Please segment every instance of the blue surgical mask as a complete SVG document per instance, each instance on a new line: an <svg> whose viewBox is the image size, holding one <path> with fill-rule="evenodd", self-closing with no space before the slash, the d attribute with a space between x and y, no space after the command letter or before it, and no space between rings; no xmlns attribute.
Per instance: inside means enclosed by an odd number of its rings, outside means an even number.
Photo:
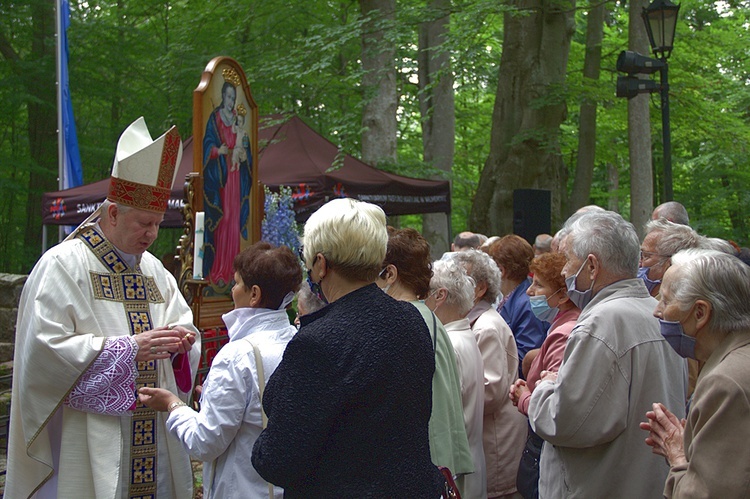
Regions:
<svg viewBox="0 0 750 499"><path fill-rule="evenodd" d="M309 287L312 293L316 296L323 302L327 305L329 303L324 294L321 287L320 283L316 283L312 280L311 275L311 270L307 268L307 276L306 280Z"/></svg>
<svg viewBox="0 0 750 499"><path fill-rule="evenodd" d="M651 267L639 267L637 277L642 279L648 290L650 294L654 288L661 284L662 280L652 280L648 278L648 273Z"/></svg>
<svg viewBox="0 0 750 499"><path fill-rule="evenodd" d="M529 297L530 306L533 313L540 321L549 322L551 323L559 311L558 307L549 307L548 298L543 295L538 295Z"/></svg>
<svg viewBox="0 0 750 499"><path fill-rule="evenodd" d="M690 336L686 335L680 322L678 321L668 321L659 319L661 334L669 344L681 357L695 359L695 338Z"/></svg>
<svg viewBox="0 0 750 499"><path fill-rule="evenodd" d="M582 271L588 260L588 257L582 264L577 273L565 279L567 289L567 293L570 299L579 309L583 310L588 303L593 299L593 289L594 283L593 279L589 289L585 291L580 291L576 289L576 281L579 274Z"/></svg>

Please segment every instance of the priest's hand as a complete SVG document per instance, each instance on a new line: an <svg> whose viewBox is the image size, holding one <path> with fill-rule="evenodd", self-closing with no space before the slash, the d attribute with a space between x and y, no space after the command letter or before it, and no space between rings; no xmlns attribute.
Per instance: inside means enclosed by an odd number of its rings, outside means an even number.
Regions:
<svg viewBox="0 0 750 499"><path fill-rule="evenodd" d="M180 333L180 342L176 353L181 354L185 354L191 350L196 341L196 334L192 331L182 326L176 326L171 327L172 330Z"/></svg>
<svg viewBox="0 0 750 499"><path fill-rule="evenodd" d="M176 395L169 391L161 388L141 387L138 391L138 396L141 403L157 411L163 412L168 411L171 405L178 406L184 405L180 399Z"/></svg>
<svg viewBox="0 0 750 499"><path fill-rule="evenodd" d="M138 345L138 351L135 358L136 361L145 361L165 359L169 359L173 353L179 352L181 348L184 348L183 342L188 342L192 347L192 343L185 339L185 334L190 332L181 326L171 328L164 326L152 330L133 335L133 338ZM191 342L195 342L194 334Z"/></svg>

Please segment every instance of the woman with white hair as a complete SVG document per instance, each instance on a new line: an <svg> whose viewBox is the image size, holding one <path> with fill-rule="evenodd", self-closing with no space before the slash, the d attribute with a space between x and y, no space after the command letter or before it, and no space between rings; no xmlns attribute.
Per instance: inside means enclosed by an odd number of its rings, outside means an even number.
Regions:
<svg viewBox="0 0 750 499"><path fill-rule="evenodd" d="M467 317L483 359L484 393L483 441L487 475L487 497L491 499L511 496L517 492L516 478L527 430L527 420L516 409L507 395L517 378L519 361L515 340L509 326L492 305L500 294L501 275L496 263L486 252L476 250L450 254L452 259L460 264L475 283L473 306Z"/></svg>
<svg viewBox="0 0 750 499"><path fill-rule="evenodd" d="M252 463L261 476L269 482L284 488L285 497L439 497L446 485L441 473L431 462L428 438L432 377L435 365L432 345L426 324L414 306L390 298L374 284L385 256L387 240L385 213L375 205L348 199L337 199L327 203L312 215L305 225L303 251L310 287L328 305L316 312L302 316L300 330L289 343L280 364L266 386L263 407L268 417L268 425L258 438L253 448Z"/></svg>
<svg viewBox="0 0 750 499"><path fill-rule="evenodd" d="M471 452L474 461L475 473L465 476L462 497L466 499L487 498L486 469L482 438L484 398L484 386L483 363L481 353L474 338L467 315L474 303L474 281L466 273L460 265L451 260L439 260L433 263L433 275L430 281L430 290L425 303L443 323L453 346L459 371L465 426Z"/></svg>
<svg viewBox="0 0 750 499"><path fill-rule="evenodd" d="M750 497L750 447L746 444L750 437L750 268L734 256L711 250L686 250L673 255L671 267L664 274L660 301L653 314L659 319L662 334L679 355L704 361L686 419L681 421L662 403L653 403L653 410L646 413L647 420L639 426L650 433L646 441L654 453L665 457L671 467L664 490L665 497Z"/></svg>

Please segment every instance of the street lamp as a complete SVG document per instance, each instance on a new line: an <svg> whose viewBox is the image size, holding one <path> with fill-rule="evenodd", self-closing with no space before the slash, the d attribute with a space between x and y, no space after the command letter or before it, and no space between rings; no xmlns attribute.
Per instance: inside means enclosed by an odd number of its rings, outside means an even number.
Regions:
<svg viewBox="0 0 750 499"><path fill-rule="evenodd" d="M618 58L616 67L618 71L626 72L628 76L620 76L617 81L616 96L632 98L641 93L660 92L661 100L663 142L664 196L666 201L673 201L671 158L671 135L670 131L668 69L667 60L672 51L677 18L680 6L674 4L669 0L654 0L649 6L643 9L642 16L653 53L659 59L653 59L631 51L623 51ZM657 71L661 72L659 85L648 79L639 78L636 74L651 74Z"/></svg>
<svg viewBox="0 0 750 499"><path fill-rule="evenodd" d="M647 7L643 9L642 16L647 32L650 44L655 55L660 56L664 60L670 56L673 45L677 17L680 7L667 0L656 0Z"/></svg>
<svg viewBox="0 0 750 499"><path fill-rule="evenodd" d="M663 141L663 168L665 201L673 201L671 153L671 132L670 127L669 104L668 68L667 59L671 55L676 27L676 23L680 5L676 5L668 0L654 0L649 6L643 9L642 16L653 53L664 63L660 70L662 123Z"/></svg>

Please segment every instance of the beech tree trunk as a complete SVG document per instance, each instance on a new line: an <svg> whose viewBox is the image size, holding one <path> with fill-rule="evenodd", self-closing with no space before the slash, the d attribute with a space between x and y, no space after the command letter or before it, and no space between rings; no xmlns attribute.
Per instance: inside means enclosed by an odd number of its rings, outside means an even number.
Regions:
<svg viewBox="0 0 750 499"><path fill-rule="evenodd" d="M419 53L418 57L419 99L422 129L423 155L425 163L449 173L453 164L455 141L455 102L449 52L443 47L450 23L450 0L432 0L429 4L430 20L419 25ZM440 213L424 214L422 233L430 244L433 258L437 259L450 248L448 220L446 214Z"/></svg>
<svg viewBox="0 0 750 499"><path fill-rule="evenodd" d="M557 227L562 219L561 208L566 192L566 173L560 153L559 128L565 117L566 109L562 87L565 77L571 39L575 29L574 18L575 0L560 1L540 0L514 0L514 4L520 13L505 13L503 47L499 71L499 79L492 121L490 152L481 174L470 217L470 229L490 236L511 234L513 214L512 197L514 189L525 188L548 189L552 195L552 225Z"/></svg>
<svg viewBox="0 0 750 499"><path fill-rule="evenodd" d="M584 96L580 109L579 136L576 171L569 209L565 215L569 215L581 207L589 204L590 193L596 156L596 125L597 103L596 99ZM597 0L591 0L587 18L586 47L583 72L584 82L584 88L595 84L599 81L604 19L606 14L606 4Z"/></svg>
<svg viewBox="0 0 750 499"><path fill-rule="evenodd" d="M365 162L376 166L382 163L395 163L397 156L396 142L397 132L396 112L397 104L396 70L395 65L395 43L388 35L388 28L395 18L395 0L360 0L360 9L363 16L368 19L364 26L362 36L362 63L364 74L362 82L365 100L362 121L363 128L362 137L362 157Z"/></svg>
<svg viewBox="0 0 750 499"><path fill-rule="evenodd" d="M641 238L644 236L645 225L650 218L653 207L653 177L652 148L649 102L650 94L641 94L629 100L628 105L628 123L630 178L630 220ZM641 15L642 9L648 5L648 0L631 0L629 15L629 49L650 57L650 46L644 24Z"/></svg>

